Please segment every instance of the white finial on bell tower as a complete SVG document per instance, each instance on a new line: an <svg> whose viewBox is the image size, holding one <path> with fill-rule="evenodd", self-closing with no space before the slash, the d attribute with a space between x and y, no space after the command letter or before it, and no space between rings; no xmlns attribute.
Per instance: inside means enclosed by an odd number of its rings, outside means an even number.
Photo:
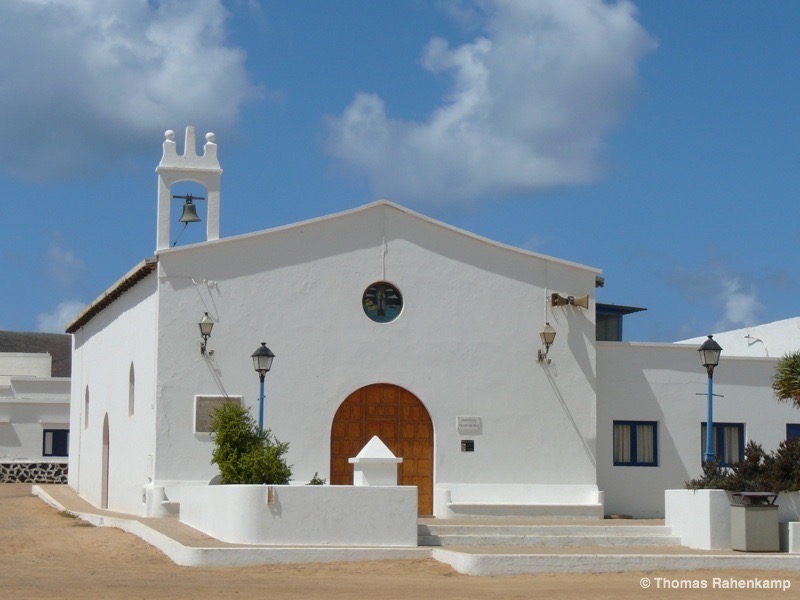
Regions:
<svg viewBox="0 0 800 600"><path fill-rule="evenodd" d="M169 248L171 187L181 181L192 181L204 186L207 192L207 241L219 239L219 211L221 170L217 157L217 147L214 133L207 133L203 155L198 156L196 152L195 130L193 126L187 126L185 134L184 155L178 155L175 140L175 131L166 130L162 159L156 170L158 178L157 251Z"/></svg>

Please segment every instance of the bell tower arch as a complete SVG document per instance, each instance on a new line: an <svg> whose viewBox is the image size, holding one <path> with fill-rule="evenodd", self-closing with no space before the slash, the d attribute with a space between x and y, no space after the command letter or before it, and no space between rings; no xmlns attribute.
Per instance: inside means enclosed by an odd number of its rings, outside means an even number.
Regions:
<svg viewBox="0 0 800 600"><path fill-rule="evenodd" d="M197 155L196 150L195 127L187 126L185 132L184 155L178 155L175 139L175 131L166 130L161 161L156 170L158 177L157 242L156 251L169 248L171 188L176 183L183 181L192 181L205 187L207 194L206 241L219 240L219 210L221 169L217 157L217 147L214 133L207 133L202 155Z"/></svg>

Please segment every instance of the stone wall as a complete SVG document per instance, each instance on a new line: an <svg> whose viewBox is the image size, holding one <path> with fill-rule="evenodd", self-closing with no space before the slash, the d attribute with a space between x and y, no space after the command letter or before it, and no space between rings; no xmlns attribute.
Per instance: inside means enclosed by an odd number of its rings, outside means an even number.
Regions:
<svg viewBox="0 0 800 600"><path fill-rule="evenodd" d="M0 462L0 483L58 483L67 484L68 463L32 462Z"/></svg>

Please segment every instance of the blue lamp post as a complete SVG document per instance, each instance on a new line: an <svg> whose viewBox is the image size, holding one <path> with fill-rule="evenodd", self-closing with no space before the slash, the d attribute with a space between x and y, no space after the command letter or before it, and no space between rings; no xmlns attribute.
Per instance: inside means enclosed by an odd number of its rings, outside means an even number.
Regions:
<svg viewBox="0 0 800 600"><path fill-rule="evenodd" d="M260 347L251 355L253 362L255 371L259 374L260 385L259 406L259 413L258 428L259 436L263 435L264 394L264 382L266 373L271 369L272 363L275 356L273 352L267 347L265 342L262 342Z"/></svg>
<svg viewBox="0 0 800 600"><path fill-rule="evenodd" d="M698 349L703 366L707 368L708 380L707 409L708 413L706 427L706 438L704 459L706 462L715 460L715 454L713 448L713 372L715 367L719 364L719 360L722 349L720 345L713 339L712 335L708 335L708 339Z"/></svg>

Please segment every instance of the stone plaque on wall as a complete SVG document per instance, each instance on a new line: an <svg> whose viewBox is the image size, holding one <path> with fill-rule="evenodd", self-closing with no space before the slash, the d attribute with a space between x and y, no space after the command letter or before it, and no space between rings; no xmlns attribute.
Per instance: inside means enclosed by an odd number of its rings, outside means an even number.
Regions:
<svg viewBox="0 0 800 600"><path fill-rule="evenodd" d="M195 410L194 433L209 433L211 423L215 410L227 402L234 402L241 405L242 401L242 396L195 396Z"/></svg>
<svg viewBox="0 0 800 600"><path fill-rule="evenodd" d="M482 422L481 417L475 416L457 416L457 429L459 434L466 435L478 435L482 433Z"/></svg>

